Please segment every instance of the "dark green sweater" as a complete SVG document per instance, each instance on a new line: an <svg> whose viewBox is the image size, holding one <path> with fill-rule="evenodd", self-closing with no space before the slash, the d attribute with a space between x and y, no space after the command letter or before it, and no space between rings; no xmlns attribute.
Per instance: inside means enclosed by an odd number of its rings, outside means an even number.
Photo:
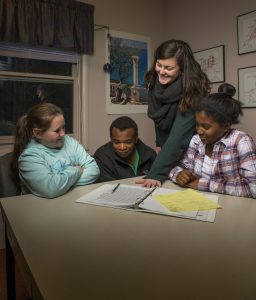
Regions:
<svg viewBox="0 0 256 300"><path fill-rule="evenodd" d="M178 111L170 132L163 132L156 129L156 139L161 147L161 151L156 158L148 174L145 178L155 179L161 182L165 181L168 177L170 171L181 157L183 153L187 148L191 139L195 132L195 121L194 112L190 111L183 115L180 111Z"/></svg>

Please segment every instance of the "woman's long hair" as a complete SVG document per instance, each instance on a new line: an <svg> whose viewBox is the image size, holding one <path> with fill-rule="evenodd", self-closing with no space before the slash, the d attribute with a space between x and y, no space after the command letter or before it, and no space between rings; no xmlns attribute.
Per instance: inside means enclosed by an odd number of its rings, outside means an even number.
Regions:
<svg viewBox="0 0 256 300"><path fill-rule="evenodd" d="M18 159L20 155L26 147L30 140L33 136L33 129L36 128L40 129L42 133L46 131L51 125L53 118L58 115L63 115L63 111L57 106L53 104L44 102L46 103L41 103L31 108L31 110L26 114L20 117L17 122L16 127L14 147L13 154L13 158L11 164L12 170L16 183L20 183L19 176Z"/></svg>
<svg viewBox="0 0 256 300"><path fill-rule="evenodd" d="M195 59L192 51L190 47L186 42L179 40L172 39L165 42L160 45L156 50L154 54L154 61L150 69L145 76L145 84L150 88L148 89L153 89L156 80L158 75L155 70L157 60L163 60L173 58L175 58L179 67L180 67L182 81L183 95L183 99L180 106L181 111L185 112L188 108L194 108L198 100L203 96L207 96L210 92L210 87L209 80L206 75L201 69L200 65Z"/></svg>

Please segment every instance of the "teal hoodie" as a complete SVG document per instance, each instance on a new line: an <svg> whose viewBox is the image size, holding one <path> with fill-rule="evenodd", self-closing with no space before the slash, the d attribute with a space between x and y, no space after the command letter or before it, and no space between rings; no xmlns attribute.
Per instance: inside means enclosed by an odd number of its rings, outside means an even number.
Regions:
<svg viewBox="0 0 256 300"><path fill-rule="evenodd" d="M65 134L63 147L59 149L49 148L39 143L33 139L29 142L26 148L20 156L18 161L19 165L19 173L22 184L22 192L25 193L29 191L36 195L41 197L52 198L57 197L65 193L73 186L85 185L93 182L99 177L99 169L95 160L86 152L81 144L71 137ZM80 170L74 166L79 165L84 168L82 175L80 177Z"/></svg>

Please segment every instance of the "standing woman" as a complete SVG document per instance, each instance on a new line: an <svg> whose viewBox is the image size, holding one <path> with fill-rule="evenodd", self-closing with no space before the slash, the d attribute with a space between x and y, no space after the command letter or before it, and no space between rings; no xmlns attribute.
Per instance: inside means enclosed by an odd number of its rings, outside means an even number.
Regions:
<svg viewBox="0 0 256 300"><path fill-rule="evenodd" d="M201 97L208 95L210 91L209 80L194 57L190 46L184 41L172 39L163 43L157 48L155 52L153 65L146 75L145 80L149 90L148 95L148 116L154 121L156 136L156 150L158 155L152 166L148 175L145 178L135 181L143 186L149 187L154 186L161 186L161 183L167 179L169 172L174 166L188 146L191 139L195 131L195 126L194 107Z"/></svg>

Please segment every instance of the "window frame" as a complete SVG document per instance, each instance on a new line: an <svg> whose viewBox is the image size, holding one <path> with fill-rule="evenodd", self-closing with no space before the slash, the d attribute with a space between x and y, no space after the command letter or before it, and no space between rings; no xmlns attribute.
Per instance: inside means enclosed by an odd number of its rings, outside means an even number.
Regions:
<svg viewBox="0 0 256 300"><path fill-rule="evenodd" d="M43 60L59 62L63 62L72 63L72 76L52 75L33 73L19 72L7 71L0 71L0 77L7 77L14 78L21 77L25 79L33 78L34 79L36 78L38 81L47 79L52 80L67 80L73 82L73 135L79 142L81 139L81 132L84 127L81 123L81 108L85 106L81 104L81 95L85 95L85 91L81 87L81 75L86 74L85 67L86 69L86 63L82 62L87 60L82 60L80 55L73 52L61 51L53 49L45 48L36 48L20 45L22 46L18 46L4 43L0 43L0 56L14 57L19 58L23 58L37 60ZM12 150L14 141L14 136L0 136L0 155L7 152Z"/></svg>

